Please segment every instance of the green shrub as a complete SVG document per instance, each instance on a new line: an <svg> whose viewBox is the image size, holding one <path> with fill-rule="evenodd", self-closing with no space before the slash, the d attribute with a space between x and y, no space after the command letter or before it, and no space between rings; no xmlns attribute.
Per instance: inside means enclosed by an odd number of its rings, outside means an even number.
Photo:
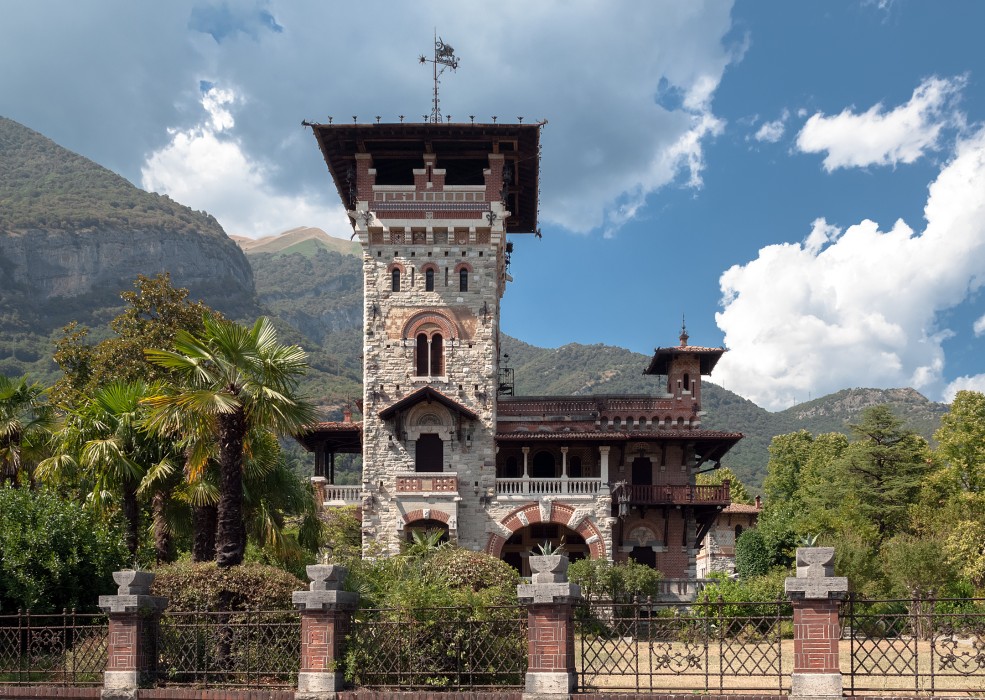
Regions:
<svg viewBox="0 0 985 700"><path fill-rule="evenodd" d="M95 610L99 595L116 592L111 573L123 567L128 557L121 528L116 521L102 521L80 502L64 500L50 489L37 490L0 488L0 610L8 613L22 607L41 614L74 607L81 611Z"/></svg>
<svg viewBox="0 0 985 700"><path fill-rule="evenodd" d="M568 571L570 581L580 586L586 599L593 600L629 601L634 599L655 596L659 593L660 572L649 567L631 560L614 564L605 559L582 559L570 564Z"/></svg>
<svg viewBox="0 0 985 700"><path fill-rule="evenodd" d="M736 571L741 578L746 578L764 575L769 571L772 563L772 557L763 535L756 528L744 530L738 538L735 544L735 559Z"/></svg>
<svg viewBox="0 0 985 700"><path fill-rule="evenodd" d="M261 609L265 610L294 609L291 600L293 591L307 590L308 585L292 574L279 568L258 564L247 564L221 569L213 562L199 563L181 561L176 563L158 567L152 589L152 594L166 596L169 600L168 611L220 610L224 606L219 602L225 598L229 601L229 610L244 610Z"/></svg>

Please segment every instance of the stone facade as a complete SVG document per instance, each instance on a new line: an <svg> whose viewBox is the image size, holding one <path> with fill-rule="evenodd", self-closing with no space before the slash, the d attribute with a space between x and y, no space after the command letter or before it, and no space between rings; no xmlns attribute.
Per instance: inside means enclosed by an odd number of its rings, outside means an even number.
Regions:
<svg viewBox="0 0 985 700"><path fill-rule="evenodd" d="M500 302L509 280L510 235L536 232L540 125L468 124L311 125L363 251L364 292L363 419L356 434L351 422L319 424L299 440L315 453L320 492L347 503L346 492L333 488L330 454L350 450L354 433L362 443L363 471L360 495L364 554L395 552L413 529L440 528L457 544L504 558L527 576L529 554L535 543L564 541L570 556L642 561L673 579L693 579L699 542L715 514L729 504L727 487L695 487L694 475L705 463L717 461L742 435L701 429L700 377L709 373L725 349L689 346L683 330L679 346L658 349L645 373L656 375L650 396L517 397L501 378L499 336Z"/></svg>

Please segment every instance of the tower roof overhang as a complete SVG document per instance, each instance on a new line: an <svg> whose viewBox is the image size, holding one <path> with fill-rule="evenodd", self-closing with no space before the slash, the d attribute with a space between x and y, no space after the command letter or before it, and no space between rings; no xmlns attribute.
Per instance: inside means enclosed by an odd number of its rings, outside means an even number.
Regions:
<svg viewBox="0 0 985 700"><path fill-rule="evenodd" d="M452 412L474 421L479 419L478 415L460 403L446 396L440 392L430 387L424 387L395 402L378 413L379 417L384 420L388 420L400 412L408 409L422 402L433 402L441 404Z"/></svg>
<svg viewBox="0 0 985 700"><path fill-rule="evenodd" d="M726 348L712 348L696 346L677 346L679 347L656 348L650 362L642 374L649 375L664 375L668 373L670 363L676 356L697 356L700 361L700 371L702 375L710 375L715 366L725 352Z"/></svg>
<svg viewBox="0 0 985 700"><path fill-rule="evenodd" d="M399 159L420 159L426 153L436 153L440 162L444 160L487 158L490 153L502 154L517 170L517 210L506 220L506 232L511 233L531 233L537 231L538 221L540 127L545 123L518 124L424 123L324 124L302 122L312 129L342 201L348 203L347 174L354 165L356 154L369 154L376 158Z"/></svg>

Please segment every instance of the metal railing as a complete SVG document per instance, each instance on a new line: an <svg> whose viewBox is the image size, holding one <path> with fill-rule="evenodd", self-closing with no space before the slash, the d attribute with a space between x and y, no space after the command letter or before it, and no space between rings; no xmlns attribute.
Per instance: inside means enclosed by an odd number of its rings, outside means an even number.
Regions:
<svg viewBox="0 0 985 700"><path fill-rule="evenodd" d="M768 691L782 694L789 690L789 672L792 667L792 612L788 603L781 601L765 603L702 603L685 606L661 603L649 600L629 603L593 602L576 607L575 628L575 659L579 691L584 692L649 692L663 690L698 692Z"/></svg>
<svg viewBox="0 0 985 700"><path fill-rule="evenodd" d="M519 606L478 608L382 609L365 609L357 611L345 643L344 664L346 681L359 687L439 690L443 688L470 689L518 687L523 686L527 663L527 612Z"/></svg>
<svg viewBox="0 0 985 700"><path fill-rule="evenodd" d="M895 694L906 692L928 695L982 694L985 690L985 599L927 599L873 600L852 596L843 604L841 613L842 637L848 640L849 651L847 659L842 649L842 671L845 676L845 688L849 695L870 693Z"/></svg>
<svg viewBox="0 0 985 700"><path fill-rule="evenodd" d="M658 504L677 505L692 504L727 505L731 502L729 484L725 482L721 485L703 485L699 486L679 485L641 485L623 484L615 488L613 495L617 502L652 505Z"/></svg>
<svg viewBox="0 0 985 700"><path fill-rule="evenodd" d="M496 490L497 496L526 495L556 495L579 496L593 496L601 491L602 483L601 478L562 478L496 478Z"/></svg>
<svg viewBox="0 0 985 700"><path fill-rule="evenodd" d="M156 683L163 685L266 687L295 685L300 664L301 627L299 613L287 610L256 610L233 612L167 612L160 618Z"/></svg>
<svg viewBox="0 0 985 700"><path fill-rule="evenodd" d="M82 686L94 686L103 684L103 673L107 660L108 619L104 613L86 614L65 610L60 614L34 614L29 611L0 615L0 684L26 685L47 684Z"/></svg>

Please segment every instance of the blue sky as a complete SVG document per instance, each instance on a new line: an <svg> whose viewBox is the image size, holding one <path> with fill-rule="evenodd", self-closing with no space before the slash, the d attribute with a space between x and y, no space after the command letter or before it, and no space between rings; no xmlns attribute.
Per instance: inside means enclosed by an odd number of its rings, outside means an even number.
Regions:
<svg viewBox="0 0 985 700"><path fill-rule="evenodd" d="M570 342L615 344L642 352L675 342L683 313L694 344L730 347L712 379L772 410L849 386L912 386L934 400L946 400L959 388L985 389L985 129L985 55L978 35L985 24L985 2L696 1L337 3L317 0L228 2L189 0L153 4L114 0L79 3L5 1L0 46L0 112L117 171L135 183L214 214L230 234L261 236L308 224L347 238L348 228L319 152L300 120L417 117L429 110L430 74L415 58L429 50L434 27L461 57L460 69L443 80L442 108L454 117L549 119L543 133L541 220L544 238L519 238L502 315L504 331L530 343L552 347Z"/></svg>

